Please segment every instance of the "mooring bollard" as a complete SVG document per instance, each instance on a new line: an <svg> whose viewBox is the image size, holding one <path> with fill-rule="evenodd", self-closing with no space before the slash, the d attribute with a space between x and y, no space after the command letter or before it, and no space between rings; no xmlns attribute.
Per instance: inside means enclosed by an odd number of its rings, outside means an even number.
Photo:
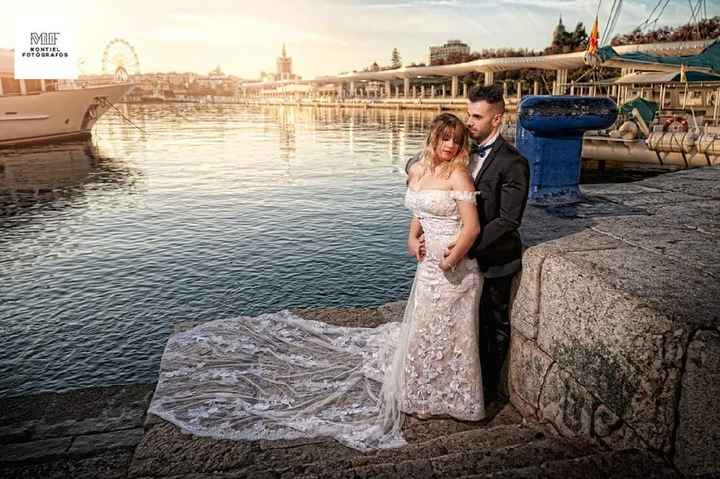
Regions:
<svg viewBox="0 0 720 479"><path fill-rule="evenodd" d="M519 105L516 135L516 146L520 152L529 162L531 175L528 202L536 204L557 204L578 202L582 199L579 187L582 147L582 138L585 131L608 128L615 122L618 112L617 106L612 99L603 97L556 96L526 96Z"/></svg>

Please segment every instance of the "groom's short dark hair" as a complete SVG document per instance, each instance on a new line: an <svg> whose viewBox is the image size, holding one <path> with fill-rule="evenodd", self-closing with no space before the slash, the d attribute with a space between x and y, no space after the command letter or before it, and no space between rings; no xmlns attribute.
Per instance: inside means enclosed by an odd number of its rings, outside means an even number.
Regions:
<svg viewBox="0 0 720 479"><path fill-rule="evenodd" d="M487 86L477 85L470 89L468 96L469 101L473 103L481 101L485 101L489 104L497 108L500 112L504 112L504 104L503 89L498 85L491 85Z"/></svg>

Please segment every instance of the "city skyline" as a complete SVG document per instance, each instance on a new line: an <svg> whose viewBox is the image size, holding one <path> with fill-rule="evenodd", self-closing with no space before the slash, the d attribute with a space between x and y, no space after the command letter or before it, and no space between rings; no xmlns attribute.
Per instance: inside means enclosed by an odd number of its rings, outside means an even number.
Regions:
<svg viewBox="0 0 720 479"><path fill-rule="evenodd" d="M18 3L11 4L0 22L0 48L14 48L15 17L33 15L40 11L46 16L63 15L75 21L75 38L78 57L84 60L83 73L92 74L100 71L102 53L106 44L115 37L124 38L134 46L139 55L141 72L190 71L205 74L219 65L225 73L245 78L258 78L261 71L273 71L283 43L293 61L293 72L305 78L361 69L375 62L381 65L389 65L392 48L397 48L404 64L426 62L430 45L441 45L450 39L460 39L476 51L486 48L525 48L540 50L549 45L551 33L561 15L568 29L581 21L588 31L598 8L598 0L501 0L492 5L456 0L373 0L368 2L353 0L310 0L280 3L271 8L257 0L238 2L217 0L201 7L194 2L184 1L143 3L133 0L117 4L107 0L90 4L71 0L59 4L47 1L34 2L32 12ZM635 0L626 2L614 33L626 33L643 22L657 0ZM668 5L659 25L679 25L688 21L690 14L688 4L678 1ZM708 17L720 14L720 0L708 1ZM602 28L609 12L611 2L604 2L600 9L600 23Z"/></svg>

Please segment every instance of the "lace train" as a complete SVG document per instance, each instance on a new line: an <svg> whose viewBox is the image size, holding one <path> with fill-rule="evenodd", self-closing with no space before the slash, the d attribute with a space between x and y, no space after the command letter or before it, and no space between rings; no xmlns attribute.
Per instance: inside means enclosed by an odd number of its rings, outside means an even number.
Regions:
<svg viewBox="0 0 720 479"><path fill-rule="evenodd" d="M346 328L300 318L287 311L259 316L213 321L174 335L168 341L161 363L159 382L150 407L150 412L180 426L193 434L225 439L291 439L305 437L330 436L351 447L362 450L400 446L406 443L399 432L400 423L395 418L388 424L383 423L381 385L398 337L401 323L389 323L376 328Z"/></svg>

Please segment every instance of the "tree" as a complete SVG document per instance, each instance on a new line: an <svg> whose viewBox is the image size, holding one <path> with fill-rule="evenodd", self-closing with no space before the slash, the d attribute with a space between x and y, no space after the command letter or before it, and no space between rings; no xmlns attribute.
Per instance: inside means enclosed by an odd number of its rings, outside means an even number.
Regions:
<svg viewBox="0 0 720 479"><path fill-rule="evenodd" d="M567 31L561 19L553 33L551 45L545 49L545 54L555 54L581 51L587 47L587 34L584 26L580 21L576 26L572 33Z"/></svg>
<svg viewBox="0 0 720 479"><path fill-rule="evenodd" d="M392 49L391 64L393 68L398 68L402 66L401 58L397 48Z"/></svg>
<svg viewBox="0 0 720 479"><path fill-rule="evenodd" d="M665 26L651 31L644 32L638 28L628 33L616 36L611 40L611 45L615 46L629 44L641 44L661 42L669 42L691 40L717 38L720 34L720 17L716 17L705 19L695 23L689 23L675 27L669 27Z"/></svg>
<svg viewBox="0 0 720 479"><path fill-rule="evenodd" d="M588 36L585 28L582 22L577 24L575 29L571 36L571 42L575 48L579 48L583 49L587 48L587 42Z"/></svg>

